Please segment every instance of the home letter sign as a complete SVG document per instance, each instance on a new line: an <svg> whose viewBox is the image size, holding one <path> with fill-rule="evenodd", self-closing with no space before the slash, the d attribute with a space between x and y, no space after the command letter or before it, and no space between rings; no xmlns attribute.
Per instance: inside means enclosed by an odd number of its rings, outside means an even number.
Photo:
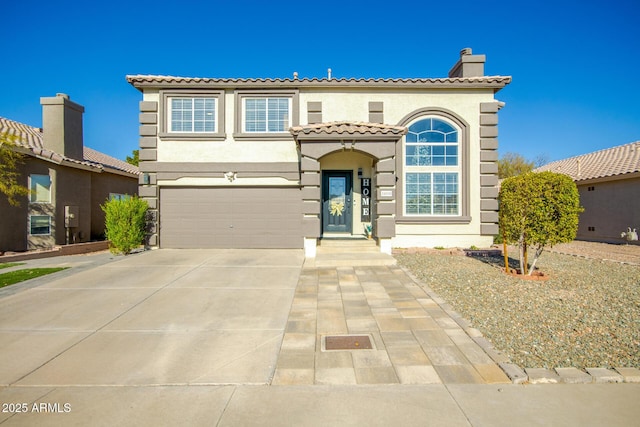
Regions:
<svg viewBox="0 0 640 427"><path fill-rule="evenodd" d="M361 222L370 222L370 201L371 189L370 178L361 178L361 197L362 201L361 203L362 207L361 214Z"/></svg>

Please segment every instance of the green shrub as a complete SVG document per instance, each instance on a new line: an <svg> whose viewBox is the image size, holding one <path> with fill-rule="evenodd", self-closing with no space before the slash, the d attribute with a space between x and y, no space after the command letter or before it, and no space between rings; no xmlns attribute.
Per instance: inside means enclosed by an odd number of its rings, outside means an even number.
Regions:
<svg viewBox="0 0 640 427"><path fill-rule="evenodd" d="M528 269L527 262L527 248L531 247L535 248L534 258L529 275L534 270L535 264L544 248L559 243L569 242L575 239L578 227L579 215L583 210L579 202L579 193L575 184L571 178L566 175L550 172L544 172L536 173L530 172L503 180L499 194L500 206L499 216L500 230L504 240L509 244L517 244L520 250L521 271L525 274Z"/></svg>
<svg viewBox="0 0 640 427"><path fill-rule="evenodd" d="M145 220L148 207L147 202L134 196L125 200L121 200L113 199L108 201L101 207L105 214L106 237L110 242L110 251L115 254L120 253L127 255L142 244L145 234Z"/></svg>

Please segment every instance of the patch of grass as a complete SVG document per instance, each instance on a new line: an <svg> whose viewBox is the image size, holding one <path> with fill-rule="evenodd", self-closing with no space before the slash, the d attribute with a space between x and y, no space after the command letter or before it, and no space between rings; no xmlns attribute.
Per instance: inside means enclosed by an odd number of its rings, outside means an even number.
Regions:
<svg viewBox="0 0 640 427"><path fill-rule="evenodd" d="M22 265L25 263L0 263L0 269L8 268L10 267Z"/></svg>
<svg viewBox="0 0 640 427"><path fill-rule="evenodd" d="M0 274L0 288L24 281L57 272L68 268L70 267L55 267L53 268L40 268L26 269L18 270L6 273Z"/></svg>
<svg viewBox="0 0 640 427"><path fill-rule="evenodd" d="M434 248L434 249L438 250L442 250L446 249L442 246L437 246L435 247Z"/></svg>

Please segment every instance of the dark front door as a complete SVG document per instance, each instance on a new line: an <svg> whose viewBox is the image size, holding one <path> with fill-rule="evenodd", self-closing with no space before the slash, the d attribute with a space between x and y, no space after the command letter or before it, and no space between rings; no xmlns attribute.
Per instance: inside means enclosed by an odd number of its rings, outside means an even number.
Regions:
<svg viewBox="0 0 640 427"><path fill-rule="evenodd" d="M323 171L323 210L322 214L323 220L323 232L344 232L351 233L352 229L352 171Z"/></svg>

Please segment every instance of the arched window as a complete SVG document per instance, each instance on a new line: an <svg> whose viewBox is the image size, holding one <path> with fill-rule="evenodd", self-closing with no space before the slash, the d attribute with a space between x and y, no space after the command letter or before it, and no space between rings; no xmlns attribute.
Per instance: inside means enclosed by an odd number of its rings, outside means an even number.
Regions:
<svg viewBox="0 0 640 427"><path fill-rule="evenodd" d="M455 125L438 117L425 117L416 121L409 126L405 141L404 164L404 214L408 216L455 216L460 215L461 207L461 198L460 194L461 180L459 130Z"/></svg>

